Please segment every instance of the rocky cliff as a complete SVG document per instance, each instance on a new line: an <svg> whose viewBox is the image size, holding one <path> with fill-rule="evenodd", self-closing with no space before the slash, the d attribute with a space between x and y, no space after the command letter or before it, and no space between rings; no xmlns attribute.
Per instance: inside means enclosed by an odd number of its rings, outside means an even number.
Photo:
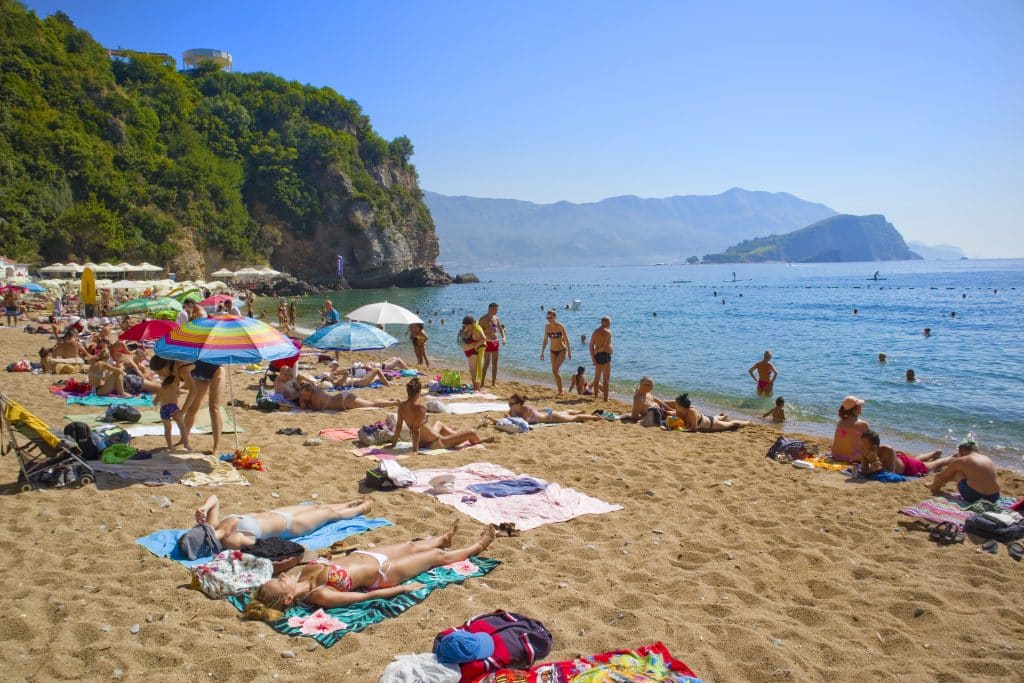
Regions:
<svg viewBox="0 0 1024 683"><path fill-rule="evenodd" d="M186 277L200 277L220 268L265 263L309 281L328 285L337 279L337 256L344 257L346 279L352 286L419 285L449 282L447 275L435 265L439 244L412 164L413 144L404 135L387 142L378 135L357 103L328 88L290 82L268 73L227 73L210 64L180 73L171 58L121 50L114 59L62 11L42 20L14 0L0 0L0 81L3 92L0 137L0 252L29 262L149 260Z"/></svg>
<svg viewBox="0 0 1024 683"><path fill-rule="evenodd" d="M921 258L909 249L897 229L881 215L854 216L842 214L828 218L790 233L747 240L726 249L724 253L706 255L703 260L710 263L751 262L775 261L780 262L838 262L912 260Z"/></svg>

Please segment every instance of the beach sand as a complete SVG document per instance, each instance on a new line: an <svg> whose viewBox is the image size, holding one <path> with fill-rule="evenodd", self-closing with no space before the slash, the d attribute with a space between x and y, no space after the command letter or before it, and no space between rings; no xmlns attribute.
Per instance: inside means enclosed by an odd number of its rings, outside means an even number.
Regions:
<svg viewBox="0 0 1024 683"><path fill-rule="evenodd" d="M269 472L244 472L252 485L192 489L178 484L152 488L101 475L97 487L17 493L17 461L11 454L0 460L0 543L5 568L0 576L0 654L5 680L109 680L118 668L124 681L295 680L375 681L394 655L430 650L435 633L479 613L501 608L539 618L554 635L550 660L661 641L705 681L837 681L870 680L943 681L1019 680L1024 667L1024 624L1019 615L1024 562L977 552L974 544L938 547L896 510L930 496L924 482L895 485L849 483L838 473L781 466L763 457L777 433L769 424L724 434L683 434L605 422L554 427L520 435L498 434L496 443L480 449L403 459L409 468L432 468L488 461L576 489L625 509L498 538L486 554L503 562L491 575L437 591L420 605L324 649L309 639L284 637L262 623L244 622L230 605L189 589L186 569L143 550L134 539L159 529L191 526L194 508L215 491L228 513L258 510L315 499L323 503L352 499L371 460L353 456L347 442L305 447L302 436L276 435L278 428L356 427L384 418L384 410L333 414L237 411L244 445L259 445ZM432 534L459 514L428 496L401 491L373 494L374 514L395 524L351 539L364 547ZM56 427L67 412L88 412L46 392L53 376L3 373L0 388ZM3 363L35 358L46 337L0 327ZM499 396L525 390L537 406L595 407L590 398L556 400L552 390L499 381ZM234 370L235 397L253 403L256 377ZM1004 492L1024 496L1024 476L1003 471ZM471 541L483 527L464 517L456 543ZM481 416L446 416L449 424L474 426ZM400 385L371 392L378 396L402 398L405 389ZM161 447L162 437L144 437L136 445ZM152 497L170 497L173 505L162 510ZM196 436L193 444L208 449L211 437ZM233 435L223 436L224 450L233 446Z"/></svg>

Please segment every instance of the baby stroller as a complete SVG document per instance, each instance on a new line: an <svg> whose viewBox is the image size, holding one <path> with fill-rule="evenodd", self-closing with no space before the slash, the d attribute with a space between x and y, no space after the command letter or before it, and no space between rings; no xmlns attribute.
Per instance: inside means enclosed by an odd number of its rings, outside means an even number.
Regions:
<svg viewBox="0 0 1024 683"><path fill-rule="evenodd" d="M42 484L59 487L76 483L81 486L91 483L95 480L94 471L85 461L77 444L54 434L41 420L4 394L0 394L0 417L3 423L0 432L0 454L4 455L13 450L21 466L18 480L22 492L36 489Z"/></svg>

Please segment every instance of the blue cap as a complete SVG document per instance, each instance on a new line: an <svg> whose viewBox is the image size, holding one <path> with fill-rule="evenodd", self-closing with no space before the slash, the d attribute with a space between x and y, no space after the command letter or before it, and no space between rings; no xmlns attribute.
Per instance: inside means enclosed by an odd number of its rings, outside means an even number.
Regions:
<svg viewBox="0 0 1024 683"><path fill-rule="evenodd" d="M476 633L459 630L455 630L439 640L434 649L438 662L445 664L454 664L486 659L494 653L494 645L491 635L484 633Z"/></svg>

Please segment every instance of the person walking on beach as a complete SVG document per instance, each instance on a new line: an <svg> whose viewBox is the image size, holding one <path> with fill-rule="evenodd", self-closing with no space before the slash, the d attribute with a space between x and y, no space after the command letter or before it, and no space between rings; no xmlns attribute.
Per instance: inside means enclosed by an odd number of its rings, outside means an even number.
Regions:
<svg viewBox="0 0 1024 683"><path fill-rule="evenodd" d="M771 350L766 350L761 361L756 363L748 369L748 373L756 382L758 395L764 396L768 396L772 395L774 382L778 374L774 366L771 362L772 354ZM756 369L757 375L754 375Z"/></svg>
<svg viewBox="0 0 1024 683"><path fill-rule="evenodd" d="M247 290L245 296L245 300L246 316L252 318L254 317L254 296L251 290Z"/></svg>
<svg viewBox="0 0 1024 683"><path fill-rule="evenodd" d="M294 299L290 300L287 306L287 314L289 329L294 330L295 329L296 315L296 305Z"/></svg>
<svg viewBox="0 0 1024 683"><path fill-rule="evenodd" d="M500 345L505 344L507 340L504 327L497 316L499 305L495 303L490 303L486 314L479 319L479 324L483 330L486 341L483 369L483 376L485 380L489 366L491 373L491 386L495 387Z"/></svg>
<svg viewBox="0 0 1024 683"><path fill-rule="evenodd" d="M418 365L422 365L429 368L430 362L426 350L426 345L428 338L422 323L414 323L409 326L409 335L413 345Z"/></svg>
<svg viewBox="0 0 1024 683"><path fill-rule="evenodd" d="M544 360L545 349L550 345L550 358L551 370L555 380L558 394L563 393L563 386L559 368L566 359L572 359L571 348L568 341L568 334L563 324L557 321L557 313L552 309L547 312L547 323L545 327L541 350L540 359Z"/></svg>
<svg viewBox="0 0 1024 683"><path fill-rule="evenodd" d="M593 388L595 398L602 393L604 400L608 400L613 349L610 317L606 316L601 319L600 326L591 334L590 353L595 369Z"/></svg>
<svg viewBox="0 0 1024 683"><path fill-rule="evenodd" d="M473 391L479 390L483 383L483 355L486 343L483 329L472 316L464 316L458 338L468 362L468 367L472 380Z"/></svg>

